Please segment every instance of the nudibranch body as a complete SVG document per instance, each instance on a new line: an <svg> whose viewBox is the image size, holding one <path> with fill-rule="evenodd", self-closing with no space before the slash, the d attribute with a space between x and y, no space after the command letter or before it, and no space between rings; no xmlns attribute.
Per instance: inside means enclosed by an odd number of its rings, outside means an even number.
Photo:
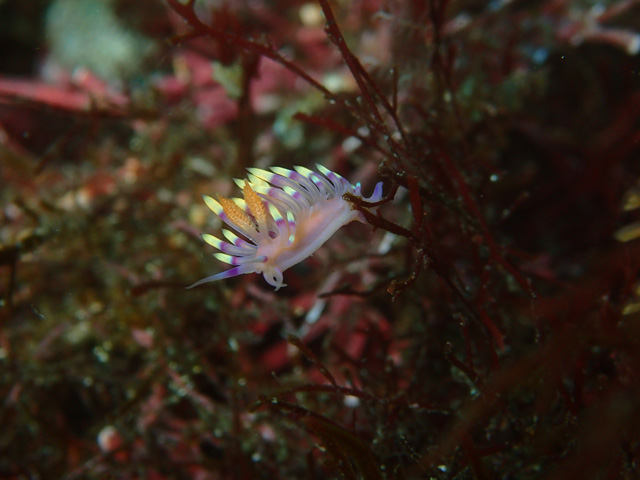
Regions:
<svg viewBox="0 0 640 480"><path fill-rule="evenodd" d="M256 168L249 168L248 180L235 180L243 191L244 198L214 198L204 195L205 204L241 237L229 229L221 231L228 243L208 234L203 234L204 241L221 251L215 255L217 259L235 266L229 270L203 279L186 288L249 273L262 273L266 282L277 290L283 286L283 272L311 255L319 248L341 227L353 221L365 222L364 216L342 197L347 192L361 197L361 184L353 186L346 179L322 166L317 164L317 172L298 166L291 170L271 166L271 172ZM363 199L373 203L382 199L382 183L378 183L372 195Z"/></svg>

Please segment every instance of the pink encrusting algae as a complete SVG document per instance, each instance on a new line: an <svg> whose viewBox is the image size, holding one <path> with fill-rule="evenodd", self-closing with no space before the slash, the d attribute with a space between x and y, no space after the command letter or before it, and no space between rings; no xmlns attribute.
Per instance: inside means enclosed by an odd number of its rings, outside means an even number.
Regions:
<svg viewBox="0 0 640 480"><path fill-rule="evenodd" d="M267 283L277 290L283 286L283 272L310 256L319 248L341 227L353 221L365 222L364 216L342 197L346 192L361 197L361 184L352 185L344 178L321 165L317 165L318 172L299 166L291 170L271 166L271 172L256 168L249 168L248 180L235 180L243 190L244 199L218 197L218 201L209 196L203 197L208 207L242 237L231 231L223 229L222 233L228 242L223 241L210 234L203 234L204 241L222 252L215 254L216 258L235 267L196 282L187 288L248 273L262 273ZM363 199L374 203L382 198L382 183L378 183L372 195Z"/></svg>

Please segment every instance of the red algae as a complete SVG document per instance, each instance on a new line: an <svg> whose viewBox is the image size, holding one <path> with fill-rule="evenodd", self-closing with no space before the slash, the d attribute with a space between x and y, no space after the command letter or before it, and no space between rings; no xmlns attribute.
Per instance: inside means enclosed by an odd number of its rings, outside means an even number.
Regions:
<svg viewBox="0 0 640 480"><path fill-rule="evenodd" d="M52 76L51 40L28 26L22 36L15 25L43 25L47 6L74 1L0 3L0 52L7 62L0 67L0 396L0 478L418 479L489 478L560 479L637 478L640 459L640 328L640 200L640 76L637 2L606 2L590 8L580 1L510 2L301 2L154 0L112 2L110 16L118 27L99 32L117 46L124 35L154 47L125 67L104 72L85 59L64 54ZM187 292L184 287L217 266L202 248L199 234L220 231L201 201L201 195L231 195L234 177L245 178L247 168L324 165L370 192L382 180L384 197L372 203L347 193L344 198L368 223L346 226L311 257L287 270L287 288L275 292L256 276L243 275Z"/></svg>

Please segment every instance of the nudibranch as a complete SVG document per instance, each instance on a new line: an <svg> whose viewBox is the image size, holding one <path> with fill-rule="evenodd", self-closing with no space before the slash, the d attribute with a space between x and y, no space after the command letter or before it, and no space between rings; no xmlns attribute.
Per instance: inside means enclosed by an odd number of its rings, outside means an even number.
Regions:
<svg viewBox="0 0 640 480"><path fill-rule="evenodd" d="M366 199L362 197L360 184L353 185L343 177L321 165L317 165L317 172L297 165L293 170L273 166L270 171L249 167L248 179L235 181L243 192L244 199L203 196L205 204L232 230L223 229L222 233L228 242L209 234L202 235L204 241L222 252L214 254L217 259L232 265L231 269L199 280L187 288L240 275L252 273L262 274L267 283L277 290L286 285L283 281L283 272L310 256L324 244L339 228L353 221L366 222L364 216L342 197L347 192L371 202L376 202L382 199L382 183L377 184L372 195Z"/></svg>

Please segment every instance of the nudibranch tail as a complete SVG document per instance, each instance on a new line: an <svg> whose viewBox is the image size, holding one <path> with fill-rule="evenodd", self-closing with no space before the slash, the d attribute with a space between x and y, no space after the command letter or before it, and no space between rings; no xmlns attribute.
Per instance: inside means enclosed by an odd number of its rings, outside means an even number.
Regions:
<svg viewBox="0 0 640 480"><path fill-rule="evenodd" d="M215 282L216 281L221 280L248 273L252 273L250 267L246 265L242 265L218 274L213 275L200 280L186 287L186 289L190 289L198 286L205 283Z"/></svg>
<svg viewBox="0 0 640 480"><path fill-rule="evenodd" d="M203 196L206 205L234 231L222 229L222 234L229 242L223 241L212 235L203 234L204 241L221 252L214 255L220 260L235 266L231 269L201 280L186 288L192 288L199 285L249 273L263 274L266 282L277 290L283 286L283 272L311 255L331 237L342 226L353 221L365 222L364 216L342 197L347 192L361 197L361 187L352 185L343 177L321 165L317 165L317 172L298 165L292 170L279 167L271 167L271 171L249 167L248 179L235 181L243 192L244 199ZM382 183L378 183L370 197L362 199L370 202L376 202L382 199Z"/></svg>

